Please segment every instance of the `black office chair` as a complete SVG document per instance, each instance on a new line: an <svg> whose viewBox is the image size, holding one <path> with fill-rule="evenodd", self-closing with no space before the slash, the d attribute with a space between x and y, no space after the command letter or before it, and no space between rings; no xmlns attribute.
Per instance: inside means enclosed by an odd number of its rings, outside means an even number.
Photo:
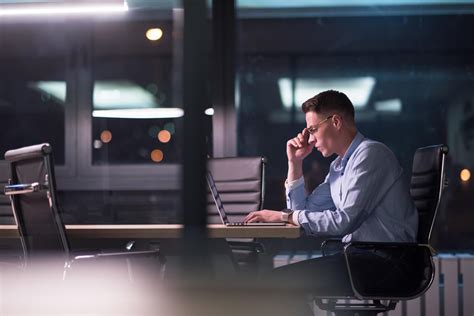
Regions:
<svg viewBox="0 0 474 316"><path fill-rule="evenodd" d="M334 312L338 315L374 315L394 309L398 301L414 299L425 293L430 287L434 277L435 269L432 257L435 253L434 249L429 245L431 235L443 192L447 184L445 173L445 159L449 148L445 145L436 145L417 149L413 160L410 192L418 211L419 219L417 243L386 243L354 242L347 244L343 244L338 240L327 240L322 244L323 256L332 251L342 250L346 259L347 267L353 292L352 296L334 296L328 297L320 296L316 298L316 303L320 309ZM408 255L414 259L416 267L416 276L409 284L397 285L380 282L374 282L373 272L370 267L361 269L356 263L357 254L365 251L380 251L398 257Z"/></svg>
<svg viewBox="0 0 474 316"><path fill-rule="evenodd" d="M225 158L213 158L208 160L208 168L214 179L230 222L242 221L249 212L261 209L264 201L265 185L265 171L266 157L227 157ZM234 266L238 272L252 273L256 273L259 254L264 252L264 247L253 238L242 239L227 239L232 254ZM221 223L215 204L209 193L208 200L208 219L209 223Z"/></svg>
<svg viewBox="0 0 474 316"><path fill-rule="evenodd" d="M10 163L11 173L11 179L4 189L6 195L10 196L14 217L17 224L24 255L24 266L26 267L37 259L42 259L46 258L65 268L63 275L75 266L75 262L92 262L109 261L115 259L125 260L129 268L132 259L141 261L149 256L157 260L159 276L164 269L165 259L158 249L154 250L107 253L90 253L72 254L65 227L60 216L56 195L56 187L52 153L52 148L49 144L45 143L7 151L4 158Z"/></svg>
<svg viewBox="0 0 474 316"><path fill-rule="evenodd" d="M8 196L4 195L4 188L8 183L9 178L10 180L10 175L9 166L7 162L3 160L0 160L0 225L6 225L15 224L11 206L10 200Z"/></svg>
<svg viewBox="0 0 474 316"><path fill-rule="evenodd" d="M5 185L7 185L10 178L9 164L4 160L0 160L0 225L14 225L15 223L14 217L9 197L4 194L4 189ZM0 238L0 265L13 263L12 264L16 265L16 264L22 256L21 246L18 239L14 238Z"/></svg>

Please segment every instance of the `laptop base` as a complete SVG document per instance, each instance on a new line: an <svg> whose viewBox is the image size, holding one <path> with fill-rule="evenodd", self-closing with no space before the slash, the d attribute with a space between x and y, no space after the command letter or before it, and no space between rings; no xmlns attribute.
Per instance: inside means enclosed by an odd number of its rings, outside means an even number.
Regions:
<svg viewBox="0 0 474 316"><path fill-rule="evenodd" d="M255 222L251 223L241 222L231 222L224 224L227 226L286 226L286 223L282 222Z"/></svg>

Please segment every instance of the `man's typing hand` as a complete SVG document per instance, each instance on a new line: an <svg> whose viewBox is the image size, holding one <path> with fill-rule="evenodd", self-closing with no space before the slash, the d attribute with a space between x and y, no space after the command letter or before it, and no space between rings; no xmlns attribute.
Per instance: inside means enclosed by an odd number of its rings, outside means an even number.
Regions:
<svg viewBox="0 0 474 316"><path fill-rule="evenodd" d="M282 220L281 213L280 211L268 210L261 210L259 211L255 211L248 214L244 220L244 222L250 222L248 223L255 222L281 222Z"/></svg>

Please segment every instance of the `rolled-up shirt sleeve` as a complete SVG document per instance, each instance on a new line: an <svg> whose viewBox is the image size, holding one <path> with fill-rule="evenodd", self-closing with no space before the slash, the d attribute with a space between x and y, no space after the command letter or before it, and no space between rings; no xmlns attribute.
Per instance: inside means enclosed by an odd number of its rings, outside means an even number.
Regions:
<svg viewBox="0 0 474 316"><path fill-rule="evenodd" d="M292 195L296 188L289 192L291 206L297 206L296 210L297 223L302 226L307 234L314 235L321 235L342 236L350 233L357 229L360 225L375 208L395 181L400 177L402 172L396 161L391 156L384 153L382 148L365 148L356 155L351 169L346 171L346 176L342 182L340 190L340 200L337 207L321 209L316 207L328 197L331 199L330 186L325 180L309 197L302 201L292 201ZM300 197L298 192L295 197Z"/></svg>
<svg viewBox="0 0 474 316"><path fill-rule="evenodd" d="M310 195L307 195L305 190L303 177L293 181L285 183L286 189L287 208L294 211L292 217L293 223L300 224L299 218L302 211L306 211L319 212L327 209L331 209L335 208L334 204L331 197L330 187L328 181L328 175L324 182L319 185Z"/></svg>

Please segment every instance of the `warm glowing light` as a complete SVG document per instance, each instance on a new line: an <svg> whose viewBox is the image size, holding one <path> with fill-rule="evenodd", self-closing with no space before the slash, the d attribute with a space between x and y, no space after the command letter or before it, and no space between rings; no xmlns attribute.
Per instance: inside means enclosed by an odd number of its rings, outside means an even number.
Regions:
<svg viewBox="0 0 474 316"><path fill-rule="evenodd" d="M160 142L164 143L168 143L170 141L171 137L171 133L167 130L161 130L158 134L158 138Z"/></svg>
<svg viewBox="0 0 474 316"><path fill-rule="evenodd" d="M470 180L471 174L470 170L468 169L463 169L462 171L461 169L460 175L460 179L464 182L466 182Z"/></svg>
<svg viewBox="0 0 474 316"><path fill-rule="evenodd" d="M112 134L109 130L105 130L101 132L100 137L101 141L104 143L109 143L112 139Z"/></svg>
<svg viewBox="0 0 474 316"><path fill-rule="evenodd" d="M146 31L146 36L148 40L152 41L156 41L162 38L163 34L163 31L159 28L151 28Z"/></svg>
<svg viewBox="0 0 474 316"><path fill-rule="evenodd" d="M157 163L162 161L164 157L164 156L162 151L158 149L154 149L151 153L151 155L150 156L152 161L157 162Z"/></svg>

